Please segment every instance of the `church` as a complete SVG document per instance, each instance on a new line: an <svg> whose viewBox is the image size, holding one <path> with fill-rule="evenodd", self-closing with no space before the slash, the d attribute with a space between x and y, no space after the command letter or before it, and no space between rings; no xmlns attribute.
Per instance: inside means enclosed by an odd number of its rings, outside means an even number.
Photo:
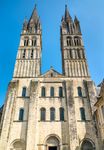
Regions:
<svg viewBox="0 0 104 150"><path fill-rule="evenodd" d="M2 114L0 125L0 150L100 150L98 136L95 122L93 117L94 109L94 105L97 101L96 96L96 89L94 84L91 78L89 73L88 68L82 36L81 30L80 23L77 17L73 20L70 14L67 6L65 6L65 11L64 15L60 21L60 39L62 62L62 74L57 71L52 67L46 73L42 74L41 71L42 42L42 24L40 23L40 19L37 12L37 8L35 7L29 20L24 21L22 30L20 38L20 42L17 54L16 61L14 69L13 77L8 86L6 98L3 109Z"/></svg>

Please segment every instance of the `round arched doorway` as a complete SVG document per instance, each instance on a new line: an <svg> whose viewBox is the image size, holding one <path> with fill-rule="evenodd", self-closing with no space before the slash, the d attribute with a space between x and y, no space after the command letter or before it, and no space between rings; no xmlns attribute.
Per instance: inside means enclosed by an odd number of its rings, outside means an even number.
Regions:
<svg viewBox="0 0 104 150"><path fill-rule="evenodd" d="M25 150L25 146L24 142L20 140L17 140L13 142L11 146L10 150Z"/></svg>
<svg viewBox="0 0 104 150"><path fill-rule="evenodd" d="M47 146L46 150L60 150L60 143L57 137L53 136L49 137L46 141L46 148Z"/></svg>
<svg viewBox="0 0 104 150"><path fill-rule="evenodd" d="M88 140L84 140L82 143L81 148L81 150L95 150L95 148L94 143Z"/></svg>

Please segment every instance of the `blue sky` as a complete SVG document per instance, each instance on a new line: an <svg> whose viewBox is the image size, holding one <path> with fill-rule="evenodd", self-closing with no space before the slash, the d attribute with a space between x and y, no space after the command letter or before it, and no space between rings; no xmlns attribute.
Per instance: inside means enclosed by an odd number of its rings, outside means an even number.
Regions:
<svg viewBox="0 0 104 150"><path fill-rule="evenodd" d="M60 26L62 15L64 15L65 8L65 4L67 4L69 9L70 9L70 13L73 18L76 14L80 21L84 44L85 46L88 64L91 76L95 83L99 84L104 77L104 7L103 9L104 4L104 0L0 0L0 106L2 105L5 99L6 92L8 84L12 78L15 61L18 48L21 30L23 22L25 17L29 18L36 3L37 5L38 13L41 19L42 27L42 43L43 47L42 52L42 72L47 71L52 65L57 71L61 72L61 62L60 39Z"/></svg>

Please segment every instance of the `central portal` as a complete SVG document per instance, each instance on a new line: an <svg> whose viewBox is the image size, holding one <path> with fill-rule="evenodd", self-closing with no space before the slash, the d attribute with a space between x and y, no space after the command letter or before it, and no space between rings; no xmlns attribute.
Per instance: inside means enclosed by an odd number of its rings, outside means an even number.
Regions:
<svg viewBox="0 0 104 150"><path fill-rule="evenodd" d="M57 146L49 146L49 149L47 150L57 150Z"/></svg>
<svg viewBox="0 0 104 150"><path fill-rule="evenodd" d="M57 137L53 136L50 136L46 141L46 146L47 144L46 149L47 150L60 150L60 143Z"/></svg>

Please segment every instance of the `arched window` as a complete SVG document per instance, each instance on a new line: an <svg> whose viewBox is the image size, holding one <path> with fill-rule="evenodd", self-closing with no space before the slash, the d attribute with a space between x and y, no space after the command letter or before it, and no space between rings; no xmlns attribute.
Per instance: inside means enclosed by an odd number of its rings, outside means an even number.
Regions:
<svg viewBox="0 0 104 150"><path fill-rule="evenodd" d="M26 49L24 49L23 54L23 58L25 58L26 54Z"/></svg>
<svg viewBox="0 0 104 150"><path fill-rule="evenodd" d="M34 37L32 40L32 46L36 46L37 42L37 41Z"/></svg>
<svg viewBox="0 0 104 150"><path fill-rule="evenodd" d="M61 87L59 87L59 97L63 97L63 88Z"/></svg>
<svg viewBox="0 0 104 150"><path fill-rule="evenodd" d="M81 45L81 41L80 37L75 37L74 40L75 46L80 46Z"/></svg>
<svg viewBox="0 0 104 150"><path fill-rule="evenodd" d="M50 108L50 120L53 121L55 120L55 108L51 107L53 108Z"/></svg>
<svg viewBox="0 0 104 150"><path fill-rule="evenodd" d="M94 143L91 142L87 139L86 139L82 142L81 149L82 150L95 150L95 148Z"/></svg>
<svg viewBox="0 0 104 150"><path fill-rule="evenodd" d="M54 97L54 87L51 87L50 90L50 96L53 97Z"/></svg>
<svg viewBox="0 0 104 150"><path fill-rule="evenodd" d="M80 109L81 120L85 121L86 119L85 114L85 110L82 106Z"/></svg>
<svg viewBox="0 0 104 150"><path fill-rule="evenodd" d="M41 96L44 97L46 96L46 92L45 87L42 87L41 90Z"/></svg>
<svg viewBox="0 0 104 150"><path fill-rule="evenodd" d="M22 92L22 97L26 97L26 87L23 87Z"/></svg>
<svg viewBox="0 0 104 150"><path fill-rule="evenodd" d="M45 121L46 119L46 109L45 108L41 108L40 111L40 119L41 121Z"/></svg>
<svg viewBox="0 0 104 150"><path fill-rule="evenodd" d="M82 97L82 88L81 87L77 87L78 92L78 96Z"/></svg>
<svg viewBox="0 0 104 150"><path fill-rule="evenodd" d="M19 121L23 121L24 117L24 109L22 107L19 112Z"/></svg>
<svg viewBox="0 0 104 150"><path fill-rule="evenodd" d="M61 107L59 110L60 112L60 121L64 121L64 108Z"/></svg>
<svg viewBox="0 0 104 150"><path fill-rule="evenodd" d="M67 46L72 46L72 38L71 37L67 37Z"/></svg>
<svg viewBox="0 0 104 150"><path fill-rule="evenodd" d="M32 48L31 53L31 58L33 58L34 50Z"/></svg>
<svg viewBox="0 0 104 150"><path fill-rule="evenodd" d="M11 145L12 149L11 147L10 150L22 150L20 149L24 150L25 148L25 144L23 140L14 140L16 141L12 143L14 144Z"/></svg>
<svg viewBox="0 0 104 150"><path fill-rule="evenodd" d="M28 46L29 42L29 40L30 39L26 38L24 40L24 46Z"/></svg>

